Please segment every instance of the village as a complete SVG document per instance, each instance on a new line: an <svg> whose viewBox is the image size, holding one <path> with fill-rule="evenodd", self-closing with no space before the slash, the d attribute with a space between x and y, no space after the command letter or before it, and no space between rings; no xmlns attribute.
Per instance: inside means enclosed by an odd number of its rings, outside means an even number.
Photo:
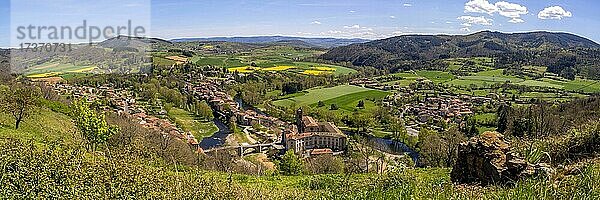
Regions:
<svg viewBox="0 0 600 200"><path fill-rule="evenodd" d="M256 110L242 108L236 100L218 87L229 80L211 79L204 79L200 82L192 83L188 82L185 91L190 93L199 100L207 102L215 114L215 118L226 123L234 123L242 128L244 132L251 142L238 144L242 146L247 146L259 144L281 144L274 147L280 150L291 148L301 154L309 155L324 154L338 154L345 150L346 137L333 123L317 123L310 117L301 115L297 117L310 121L310 124L303 124L301 119L295 123L289 123L262 113ZM188 143L191 148L199 152L203 152L211 149L204 149L199 145L202 138L197 138L190 132L184 131L166 117L166 111L160 99L152 105L142 100L135 93L133 88L116 89L110 84L96 87L73 85L61 81L47 84L52 90L68 99L84 99L87 103L101 102L101 107L104 111L128 116L147 129L154 130ZM315 142L309 145L300 147L295 143L286 144L286 137L294 141L299 140L303 145L305 138ZM327 139L322 139L331 137L342 138L334 143ZM311 126L314 130L302 130L303 126ZM322 143L321 140L328 140Z"/></svg>

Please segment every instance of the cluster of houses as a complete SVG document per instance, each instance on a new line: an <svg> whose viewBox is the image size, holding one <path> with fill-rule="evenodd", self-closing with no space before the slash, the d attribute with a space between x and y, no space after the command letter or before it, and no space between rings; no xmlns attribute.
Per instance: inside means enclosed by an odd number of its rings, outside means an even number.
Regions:
<svg viewBox="0 0 600 200"><path fill-rule="evenodd" d="M460 121L462 116L472 115L473 111L471 110L472 104L468 102L463 99L450 97L427 97L424 101L420 102L416 102L408 105L408 113L416 116L418 121L422 123L428 122L430 120L445 120L447 123L452 121L460 123Z"/></svg>
<svg viewBox="0 0 600 200"><path fill-rule="evenodd" d="M274 117L259 113L251 109L244 109L239 106L241 105L229 95L217 87L221 84L216 80L208 80L195 85L193 89L194 93L198 98L207 102L212 107L214 112L219 116L232 121L241 126L253 126L258 124L270 130L268 135L262 135L269 138L274 141L277 140L281 132L291 126L290 124ZM255 134L259 134L258 130L253 130Z"/></svg>
<svg viewBox="0 0 600 200"><path fill-rule="evenodd" d="M201 99L207 101L217 114L227 118L236 123L243 126L253 126L258 124L268 129L272 132L269 136L276 142L281 135L281 143L288 149L307 156L325 154L334 154L345 150L347 146L347 138L333 123L327 122L318 122L311 117L302 115L302 110L297 111L296 124L291 124L274 117L266 115L250 109L243 109L231 96L226 93L221 91L218 86L219 84L218 80L209 80L195 85L193 89L195 95ZM259 134L259 132L254 132L254 134Z"/></svg>
<svg viewBox="0 0 600 200"><path fill-rule="evenodd" d="M101 101L107 103L102 107L106 111L111 111L123 115L131 116L131 118L144 127L153 130L155 130L186 142L194 148L198 149L198 140L189 132L185 132L180 129L173 123L166 119L161 119L157 117L147 114L146 109L144 107L137 104L135 95L131 89L115 89L109 85L105 85L97 87L82 86L72 85L64 83L59 83L50 85L59 95L74 99L83 99L88 102Z"/></svg>

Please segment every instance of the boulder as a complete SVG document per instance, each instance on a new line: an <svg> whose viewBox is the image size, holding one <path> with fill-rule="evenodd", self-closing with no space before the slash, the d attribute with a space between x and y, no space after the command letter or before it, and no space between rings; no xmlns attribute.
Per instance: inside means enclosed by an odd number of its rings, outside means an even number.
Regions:
<svg viewBox="0 0 600 200"><path fill-rule="evenodd" d="M515 181L522 178L530 177L538 172L535 166L529 163L523 158L512 152L511 153L509 142L505 140L502 134L488 131L478 136L472 138L468 141L460 144L458 148L458 156L457 161L451 172L451 178L453 182L466 183L480 183L484 185L498 183L506 183Z"/></svg>

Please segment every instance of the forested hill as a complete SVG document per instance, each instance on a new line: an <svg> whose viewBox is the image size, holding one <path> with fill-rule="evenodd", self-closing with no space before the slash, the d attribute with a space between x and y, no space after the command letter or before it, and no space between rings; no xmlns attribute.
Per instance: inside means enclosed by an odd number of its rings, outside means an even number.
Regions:
<svg viewBox="0 0 600 200"><path fill-rule="evenodd" d="M575 35L567 33L535 32L509 34L497 32L484 31L468 35L408 35L379 40L361 44L356 44L332 49L320 57L326 60L338 62L349 62L357 66L371 66L382 69L398 69L407 68L407 62L414 65L416 61L422 62L448 58L483 56L498 58L496 63L501 65L520 64L535 64L548 66L565 60L571 62L576 62L575 66L585 66L598 65L600 45L588 39Z"/></svg>

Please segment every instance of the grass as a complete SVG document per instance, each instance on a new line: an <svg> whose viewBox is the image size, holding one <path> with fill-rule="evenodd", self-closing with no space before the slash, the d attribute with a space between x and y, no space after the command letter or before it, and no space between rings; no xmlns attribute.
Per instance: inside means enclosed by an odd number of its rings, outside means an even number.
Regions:
<svg viewBox="0 0 600 200"><path fill-rule="evenodd" d="M485 81L477 80L469 80L459 79L455 79L451 81L444 83L447 85L457 86L464 87L469 87L473 86L478 87L487 86L491 84Z"/></svg>
<svg viewBox="0 0 600 200"><path fill-rule="evenodd" d="M238 129L234 131L233 136L234 134L235 140L239 143L250 143L250 141L247 136L243 131Z"/></svg>
<svg viewBox="0 0 600 200"><path fill-rule="evenodd" d="M454 77L451 73L439 71L421 70L423 71L417 71L416 74L427 79L432 81L435 83L441 83L449 81L455 78Z"/></svg>
<svg viewBox="0 0 600 200"><path fill-rule="evenodd" d="M475 120L480 121L492 121L496 119L496 113L480 113L482 114L477 114L473 116Z"/></svg>
<svg viewBox="0 0 600 200"><path fill-rule="evenodd" d="M169 118L174 119L175 123L184 131L188 132L192 132L192 133L196 139L200 140L203 138L208 137L212 135L218 131L218 129L212 121L206 122L199 119L191 113L188 112L182 109L176 108L171 108L168 113Z"/></svg>
<svg viewBox="0 0 600 200"><path fill-rule="evenodd" d="M561 81L548 78L543 78L539 80L553 85L562 86L562 89L569 91L581 92L596 93L600 91L600 81L598 81L583 79L578 78L574 80L570 81Z"/></svg>
<svg viewBox="0 0 600 200"><path fill-rule="evenodd" d="M561 85L553 84L548 82L533 80L527 80L516 84L521 85L536 87L544 87L557 88L559 89L564 87Z"/></svg>
<svg viewBox="0 0 600 200"><path fill-rule="evenodd" d="M24 144L8 144L2 142L3 155L0 160L1 169L5 182L0 185L3 196L10 198L26 197L30 198L74 196L86 198L111 197L123 197L147 199L192 199L201 197L205 199L382 199L594 199L600 198L600 165L596 163L581 168L578 174L548 179L542 177L516 181L514 185L496 186L483 186L455 184L450 179L451 168L402 169L380 174L371 173L363 174L332 174L291 176L269 175L265 176L234 174L202 170L195 167L173 167L152 162L144 162L133 157L107 156L102 153L88 153L69 149L65 150L59 148L48 150L32 149Z"/></svg>
<svg viewBox="0 0 600 200"><path fill-rule="evenodd" d="M6 138L23 140L24 141L33 140L38 143L42 143L46 141L61 140L65 143L78 143L82 140L76 131L77 129L71 119L66 115L54 112L48 109L42 108L37 108L35 110L30 118L26 118L20 125L19 129L15 129L14 119L9 115L4 113L0 113L0 138Z"/></svg>
<svg viewBox="0 0 600 200"><path fill-rule="evenodd" d="M309 89L305 95L295 97L276 101L273 103L278 106L288 106L294 104L298 105L298 106L315 104L319 101L325 101L346 95L361 92L367 91L371 91L373 89L369 89L361 87L349 85L341 85L336 87L326 88L321 88Z"/></svg>
<svg viewBox="0 0 600 200"><path fill-rule="evenodd" d="M306 70L301 73L301 74L310 75L319 76L317 75L322 75L331 74L331 72L327 71L311 70Z"/></svg>
<svg viewBox="0 0 600 200"><path fill-rule="evenodd" d="M380 100L391 94L387 92L376 90L369 90L371 91L366 91L353 93L345 95L335 98L324 101L322 102L326 105L336 104L340 109L348 111L354 111L357 107L358 103L362 100L364 102L365 106L364 110L367 111L373 109L371 108L376 108L375 102ZM310 106L315 106L318 104L313 104ZM370 100L376 100L375 101Z"/></svg>

